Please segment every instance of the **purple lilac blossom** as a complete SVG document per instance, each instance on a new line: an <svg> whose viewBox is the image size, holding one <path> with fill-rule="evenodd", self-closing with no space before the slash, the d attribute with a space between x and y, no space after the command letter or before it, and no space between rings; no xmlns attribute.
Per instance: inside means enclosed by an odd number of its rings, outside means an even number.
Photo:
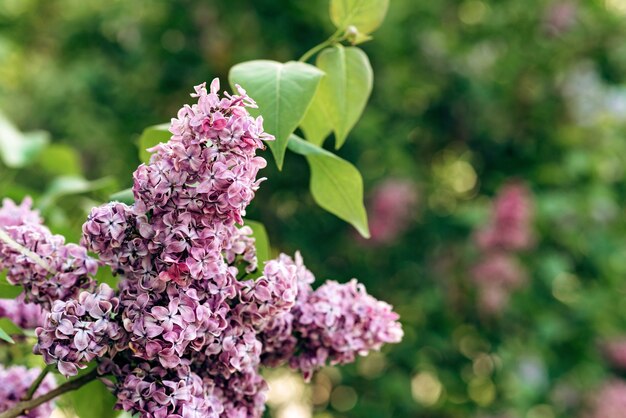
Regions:
<svg viewBox="0 0 626 418"><path fill-rule="evenodd" d="M7 318L22 329L34 329L42 325L44 321L44 314L40 305L32 303L26 303L21 298L14 299L0 299L0 318Z"/></svg>
<svg viewBox="0 0 626 418"><path fill-rule="evenodd" d="M70 299L66 301L59 300L55 301L43 325L36 330L38 341L34 348L34 353L41 353L47 364L57 364L59 370L63 375L68 376L77 374L78 368L83 369L90 361L103 356L108 352L110 342L120 338L120 327L113 319L117 312L119 301L115 296L115 292L107 284L101 284L95 293L82 292L77 299Z"/></svg>
<svg viewBox="0 0 626 418"><path fill-rule="evenodd" d="M0 382L3 382L0 386L0 412L6 411L14 406L25 397L31 385L36 378L40 374L41 370L36 368L28 369L22 366L13 366L6 368L0 364ZM26 418L47 418L51 416L54 406L54 402L47 402L34 409L28 411L20 416ZM53 389L56 385L52 375L48 375L44 379L34 395L35 396L43 395Z"/></svg>
<svg viewBox="0 0 626 418"><path fill-rule="evenodd" d="M203 84L195 88L196 104L183 107L171 124L172 139L151 149L153 156L134 173L134 205L112 202L93 209L84 225L81 251L91 250L120 278L117 291L105 285L72 297L52 299L43 325L37 329L38 343L35 348L48 364L56 364L63 375L70 377L96 359L101 376L118 400L117 407L145 418L177 417L255 418L263 416L267 385L259 373L259 367L287 362L308 376L327 363L344 363L402 337L402 329L389 305L370 297L356 280L343 284L328 282L314 291L310 284L315 280L296 253L295 260L283 254L264 264L262 275L254 280L237 280L238 275L256 271L258 263L251 228L242 225L246 209L263 179L257 179L258 172L267 162L256 154L272 136L262 131L262 118L251 118L246 108L257 106L240 87L238 95L218 96L219 82L214 79L208 92Z"/></svg>
<svg viewBox="0 0 626 418"><path fill-rule="evenodd" d="M24 290L23 299L29 303L37 303L45 310L49 310L55 300L66 300L76 296L83 289L92 289L94 284L92 277L97 272L97 261L89 257L85 248L75 244L65 244L64 237L52 234L48 228L42 225L38 213L30 209L31 203L27 197L18 207L10 199L5 199L0 210L0 232L8 237L12 244L0 238L0 270L7 270L7 280L10 284L23 286Z"/></svg>
<svg viewBox="0 0 626 418"><path fill-rule="evenodd" d="M26 224L41 224L43 221L38 211L32 209L33 200L29 197L25 197L20 205L16 205L11 199L7 198L3 199L2 205L0 207L0 226L4 227L4 228L12 226L20 226Z"/></svg>

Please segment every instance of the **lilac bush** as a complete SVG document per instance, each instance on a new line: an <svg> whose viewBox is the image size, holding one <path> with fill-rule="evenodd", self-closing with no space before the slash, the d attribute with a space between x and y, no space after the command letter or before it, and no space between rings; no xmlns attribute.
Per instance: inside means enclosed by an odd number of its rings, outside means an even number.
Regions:
<svg viewBox="0 0 626 418"><path fill-rule="evenodd" d="M23 285L27 301L38 303L47 314L37 332L38 341L33 350L65 376L73 376L95 360L99 374L117 398L117 407L144 417L260 417L265 407L266 384L259 372L260 367L287 364L310 378L313 372L326 364L343 364L402 338L402 329L391 306L370 296L356 280L343 284L330 280L313 291L313 274L305 268L299 253L293 258L283 254L259 267L251 228L243 226L246 209L264 179L257 176L267 162L255 153L274 137L263 131L263 118L252 118L246 109L257 106L241 87L238 94L219 96L219 81L215 79L207 90L204 84L195 87L196 104L184 106L170 124L171 139L154 147L150 163L141 165L134 173L134 205L112 202L93 209L84 225L81 245L65 244L61 237L52 235L30 211L29 201L18 207L11 202L5 203L8 222L1 225L15 244L3 244L1 266L8 269L8 282ZM116 290L102 283L96 290L93 278L98 263L111 269L120 279ZM263 273L257 279L243 279L261 268ZM87 256L87 250L97 254L99 262Z"/></svg>

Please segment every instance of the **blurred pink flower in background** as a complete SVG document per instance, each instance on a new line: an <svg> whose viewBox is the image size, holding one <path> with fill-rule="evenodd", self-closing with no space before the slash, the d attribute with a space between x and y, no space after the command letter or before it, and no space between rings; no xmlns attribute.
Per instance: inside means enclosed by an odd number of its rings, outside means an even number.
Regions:
<svg viewBox="0 0 626 418"><path fill-rule="evenodd" d="M626 382L616 379L607 382L594 396L591 401L591 408L589 413L583 417L587 418L622 418L626 417Z"/></svg>
<svg viewBox="0 0 626 418"><path fill-rule="evenodd" d="M572 28L576 22L578 12L576 4L571 1L559 1L549 5L545 10L543 18L543 29L546 34L553 37L558 36L566 32Z"/></svg>
<svg viewBox="0 0 626 418"><path fill-rule="evenodd" d="M495 314L503 310L509 299L509 296L512 291L521 287L527 282L527 276L526 272L515 256L507 253L495 252L486 256L480 262L473 267L471 272L472 278L478 287L479 306L483 312L490 314Z"/></svg>
<svg viewBox="0 0 626 418"><path fill-rule="evenodd" d="M383 181L376 186L372 192L369 199L368 210L369 224L371 235L371 239L366 243L374 245L383 245L392 243L409 227L418 203L418 194L414 183L407 179L395 179L391 178Z"/></svg>
<svg viewBox="0 0 626 418"><path fill-rule="evenodd" d="M492 211L492 218L486 226L478 230L475 236L477 245L484 250L502 249L509 250L524 250L533 246L534 240L531 225L533 215L531 194L524 184L517 182L510 182L502 187L495 199Z"/></svg>
<svg viewBox="0 0 626 418"><path fill-rule="evenodd" d="M484 285L496 285L508 289L513 289L518 288L526 282L526 272L515 256L508 253L500 252L494 252L484 257L482 261L475 265L472 270L472 278L477 284Z"/></svg>
<svg viewBox="0 0 626 418"><path fill-rule="evenodd" d="M626 337L622 336L622 337L617 338L603 342L601 346L604 355L606 359L613 367L626 370Z"/></svg>
<svg viewBox="0 0 626 418"><path fill-rule="evenodd" d="M485 226L478 228L474 236L474 242L482 254L478 262L471 270L471 277L477 287L479 308L485 313L492 315L501 312L508 302L511 292L523 286L527 281L527 274L517 257L518 251L530 249L535 243L532 228L533 214L531 193L525 185L517 181L510 181L501 188L494 200L490 219Z"/></svg>

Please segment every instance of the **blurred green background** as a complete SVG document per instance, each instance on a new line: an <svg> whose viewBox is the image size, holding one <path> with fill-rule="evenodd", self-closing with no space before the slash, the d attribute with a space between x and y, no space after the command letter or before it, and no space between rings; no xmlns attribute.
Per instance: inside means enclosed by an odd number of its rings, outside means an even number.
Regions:
<svg viewBox="0 0 626 418"><path fill-rule="evenodd" d="M316 206L307 191L308 169L304 159L289 153L282 174L271 161L263 175L268 177L247 215L265 223L275 249L291 253L300 248L307 264L319 279L361 279L374 296L391 302L401 315L406 335L402 343L343 368L323 370L307 390L295 376L279 371L270 374L272 416L301 418L362 417L487 418L626 417L626 392L610 399L618 405L611 416L594 410L603 388L626 378L625 365L606 354L605 344L626 335L626 73L626 0L392 0L386 22L363 47L370 57L376 78L373 95L363 117L339 154L360 168L369 194L391 178L410 186L408 209L392 238L365 243L349 226ZM244 60L263 58L285 61L296 58L332 33L327 0L0 0L0 111L23 132L45 130L52 144L23 164L0 164L0 195L18 199L32 194L52 229L76 240L86 211L115 191L131 186L131 174L139 163L136 141L145 126L168 121L189 98L192 86L219 76L225 85L229 67ZM496 312L487 312L470 271L482 258L473 234L489 222L494 195L513 180L525 184L531 195L533 248L514 254L528 278ZM47 135L28 135L32 145ZM367 204L375 211L375 196Z"/></svg>

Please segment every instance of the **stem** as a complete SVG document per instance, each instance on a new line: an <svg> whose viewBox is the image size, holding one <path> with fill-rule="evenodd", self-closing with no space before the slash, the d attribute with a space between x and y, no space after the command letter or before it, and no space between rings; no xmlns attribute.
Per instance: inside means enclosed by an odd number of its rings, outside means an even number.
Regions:
<svg viewBox="0 0 626 418"><path fill-rule="evenodd" d="M342 33L343 29L339 28L338 30L325 41L317 45L306 52L299 60L299 62L305 62L318 52L327 47L343 39Z"/></svg>
<svg viewBox="0 0 626 418"><path fill-rule="evenodd" d="M14 240L8 235L4 229L0 228L0 241L4 241L9 247L17 251L21 254L27 257L44 269L50 273L55 274L55 272L49 264L37 254L31 251Z"/></svg>
<svg viewBox="0 0 626 418"><path fill-rule="evenodd" d="M0 418L16 418L46 402L47 402L62 394L75 390L92 381L98 376L97 369L93 369L88 373L77 378L69 381L59 386L53 390L37 398L20 402L8 410L0 413Z"/></svg>
<svg viewBox="0 0 626 418"><path fill-rule="evenodd" d="M31 400L37 390L51 369L51 365L47 365L41 372L33 382L30 387L26 395L23 400L27 401Z"/></svg>

